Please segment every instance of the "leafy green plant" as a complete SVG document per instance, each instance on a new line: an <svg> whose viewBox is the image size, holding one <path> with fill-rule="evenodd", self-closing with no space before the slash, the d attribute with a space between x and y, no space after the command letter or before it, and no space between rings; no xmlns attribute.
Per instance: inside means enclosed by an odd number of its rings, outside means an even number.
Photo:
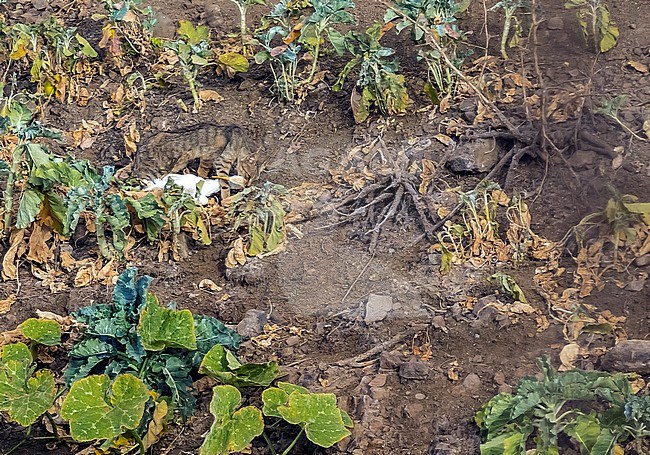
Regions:
<svg viewBox="0 0 650 455"><path fill-rule="evenodd" d="M243 226L247 227L249 239L248 254L253 256L274 250L283 243L286 237L286 230L284 220L285 213L282 203L282 196L287 193L283 186L265 182L262 187L250 186L231 197L230 215L234 221L234 229L237 230Z"/></svg>
<svg viewBox="0 0 650 455"><path fill-rule="evenodd" d="M288 0L281 0L265 18L265 27L270 27L253 42L263 49L255 55L255 60L259 65L268 61L274 77L274 86L279 97L286 101L295 101L300 99L296 93L313 83L324 43L329 42L337 53L343 54L342 34L333 27L339 24L350 24L355 22L354 15L347 10L356 7L351 0L315 0L311 2L310 15L301 14L297 19L296 14L304 9L297 8ZM311 60L306 76L301 76L299 62Z"/></svg>
<svg viewBox="0 0 650 455"><path fill-rule="evenodd" d="M22 426L29 427L53 405L57 391L54 375L48 370L36 370L34 359L29 347L23 343L15 343L0 347L0 411L7 412L10 418Z"/></svg>
<svg viewBox="0 0 650 455"><path fill-rule="evenodd" d="M11 155L11 163L3 163L3 168L8 175L3 195L4 206L3 211L2 231L6 239L12 226L14 196L14 187L22 178L24 174L28 173L36 167L49 161L49 155L44 147L31 141L37 137L60 138L59 134L45 127L39 122L35 120L33 114L24 103L20 102L17 98L11 97L6 102L0 114L0 132L16 139L10 142L12 148ZM40 195L28 190L23 193L19 204L17 216L17 228L23 228L29 225L38 213L38 208L42 200Z"/></svg>
<svg viewBox="0 0 650 455"><path fill-rule="evenodd" d="M500 49L502 56L505 60L509 59L506 49L508 45L508 39L510 38L509 47L514 47L520 42L523 28L520 20L517 15L518 12L527 13L530 9L531 5L530 0L501 0L491 7L488 11L494 11L502 9L504 14L504 23L500 43ZM510 39L511 29L512 31L512 36Z"/></svg>
<svg viewBox="0 0 650 455"><path fill-rule="evenodd" d="M438 43L445 51L456 67L460 67L467 54L460 51L459 46L463 36L456 23L456 16L468 7L469 2L458 2L454 0L393 0L393 7L388 9L384 17L386 23L391 22L395 23L395 29L399 34L403 29L411 28L413 41L419 45L418 58L426 63L428 71L428 80L424 87L424 92L433 102L437 103L445 96L454 92L458 82L456 74L445 63L439 50L430 45L425 45L425 31L429 31L436 39Z"/></svg>
<svg viewBox="0 0 650 455"><path fill-rule="evenodd" d="M405 112L409 102L408 94L403 76L398 74L398 63L396 59L389 59L396 52L391 48L381 46L380 41L387 29L379 23L375 23L363 33L352 31L345 36L343 41L345 48L354 57L345 65L332 89L334 91L340 91L347 77L355 68L359 67L358 77L356 83L356 88L353 92L351 99L351 104L354 117L358 124L367 119L370 113L370 107L375 104L382 113L390 115Z"/></svg>
<svg viewBox="0 0 650 455"><path fill-rule="evenodd" d="M586 40L587 40L591 34L596 52L606 52L612 49L617 43L619 31L611 19L609 8L603 0L568 0L565 4L565 8L570 9L577 9L576 13L581 29Z"/></svg>
<svg viewBox="0 0 650 455"><path fill-rule="evenodd" d="M574 370L558 373L553 367L548 356L537 360L543 377L526 378L520 383L515 394L502 393L492 398L476 415L475 419L481 430L483 441L481 448L481 455L496 455L501 454L526 455L527 443L532 440L536 448L536 453L547 454L558 454L560 437L564 436L572 438L583 454L610 455L623 452L618 445L631 437L635 439L638 453L643 455L642 439L649 436L650 411L648 396L636 396L626 375L621 373L613 374L595 371Z"/></svg>
<svg viewBox="0 0 650 455"><path fill-rule="evenodd" d="M240 361L227 349L221 345L215 345L204 357L199 369L199 372L215 379L224 384L231 385L237 387L250 387L255 386L268 387L280 374L277 363L273 361L261 364L249 363L242 365Z"/></svg>
<svg viewBox="0 0 650 455"><path fill-rule="evenodd" d="M143 380L147 386L164 396L170 396L173 404L186 418L193 412L195 400L191 393L193 372L197 371L205 354L217 343L237 350L241 337L217 320L208 316L192 315L188 310L178 311L161 307L154 296L146 292L152 278L145 276L136 279L137 269L129 268L119 278L114 290L112 304L99 304L80 309L73 315L79 322L87 326L82 338L72 347L69 363L65 371L64 377L67 383L71 384L92 372L104 373L113 378L120 374L132 374Z"/></svg>
<svg viewBox="0 0 650 455"><path fill-rule="evenodd" d="M18 329L24 337L36 343L47 346L55 346L60 344L62 333L60 324L53 320L29 318L19 325Z"/></svg>
<svg viewBox="0 0 650 455"><path fill-rule="evenodd" d="M36 95L54 96L61 101L73 99L80 96L79 80L88 78L93 72L89 64L90 59L97 57L97 53L85 38L78 33L76 27L65 27L53 17L46 21L32 25L19 23L4 29L6 36L10 43L9 66L13 62L29 66L30 81L38 83Z"/></svg>
<svg viewBox="0 0 650 455"><path fill-rule="evenodd" d="M648 140L640 136L633 131L619 119L618 112L623 105L628 101L629 97L625 95L620 95L608 100L603 100L600 107L594 109L594 113L599 114L612 119L635 138L644 142Z"/></svg>
<svg viewBox="0 0 650 455"><path fill-rule="evenodd" d="M510 295L514 300L519 301L523 303L527 302L523 291L521 288L511 276L502 272L498 272L488 277L488 281L493 284L497 284L500 285L501 289Z"/></svg>
<svg viewBox="0 0 650 455"><path fill-rule="evenodd" d="M193 97L194 103L192 112L196 114L201 107L202 103L198 93L199 84L197 78L199 72L201 68L207 66L209 63L208 59L211 53L209 42L209 28L206 26L198 26L194 27L189 21L181 20L177 33L181 39L164 43L164 47L172 51L178 58L182 76L188 84Z"/></svg>
<svg viewBox="0 0 650 455"><path fill-rule="evenodd" d="M241 394L238 389L230 385L214 386L212 399L210 405L210 411L215 420L200 449L200 455L219 455L242 451L249 445L254 438L262 434L264 427L262 412L253 406L248 406L238 409L242 399Z"/></svg>
<svg viewBox="0 0 650 455"><path fill-rule="evenodd" d="M242 42L242 46L246 46L246 39L248 36L247 18L246 20L248 8L255 5L265 5L265 0L231 0L237 7L240 14L240 33Z"/></svg>

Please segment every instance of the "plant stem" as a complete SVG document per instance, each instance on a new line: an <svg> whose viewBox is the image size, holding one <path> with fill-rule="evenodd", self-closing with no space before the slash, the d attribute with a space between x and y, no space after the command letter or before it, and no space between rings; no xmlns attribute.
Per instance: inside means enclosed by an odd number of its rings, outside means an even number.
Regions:
<svg viewBox="0 0 650 455"><path fill-rule="evenodd" d="M262 435L264 439L268 446L271 455L277 455L277 453L274 448L272 442L266 432L267 431L263 431Z"/></svg>
<svg viewBox="0 0 650 455"><path fill-rule="evenodd" d="M139 449L140 455L146 455L146 450L143 443L142 439L136 430L130 430L129 433L136 441L138 445Z"/></svg>
<svg viewBox="0 0 650 455"><path fill-rule="evenodd" d="M319 54L321 37L320 33L318 33L317 36L317 41L314 49L312 66L308 77L303 83L303 85L306 85L310 83L315 73L317 66Z"/></svg>
<svg viewBox="0 0 650 455"><path fill-rule="evenodd" d="M299 439L302 435L304 431L304 429L301 429L301 430L294 440L292 442L285 450L281 455L288 455L294 447Z"/></svg>
<svg viewBox="0 0 650 455"><path fill-rule="evenodd" d="M95 212L95 221L96 235L98 246L103 257L107 259L111 259L112 257L111 250L106 239L104 222L103 221L103 212L100 208L99 210Z"/></svg>
<svg viewBox="0 0 650 455"><path fill-rule="evenodd" d="M22 141L20 141L12 153L12 161L9 173L7 177L6 188L4 194L4 213L3 230L4 238L8 238L11 230L13 197L14 184L20 165L22 155L22 151L24 146Z"/></svg>
<svg viewBox="0 0 650 455"><path fill-rule="evenodd" d="M201 102L198 95L196 88L194 79L190 77L187 77L188 84L192 94L194 102L192 113L198 113L198 111L201 107Z"/></svg>
<svg viewBox="0 0 650 455"><path fill-rule="evenodd" d="M44 414L46 418L47 418L51 425L53 430L53 435L56 440L58 440L59 436L57 431L57 427L53 417L49 412L50 411L46 411Z"/></svg>
<svg viewBox="0 0 650 455"><path fill-rule="evenodd" d="M241 36L242 46L245 46L245 37L247 34L246 16L247 12L247 8L245 4L234 0L230 0L237 4L240 14L240 32Z"/></svg>
<svg viewBox="0 0 650 455"><path fill-rule="evenodd" d="M32 427L31 425L27 427L27 429L25 435L21 441L19 442L7 452L6 453L5 455L9 455L19 448L22 444L24 444L30 435L31 433Z"/></svg>
<svg viewBox="0 0 650 455"><path fill-rule="evenodd" d="M505 8L505 20L502 34L501 39L500 48L502 56L505 60L510 60L506 50L508 36L510 32L512 17L514 11L509 8Z"/></svg>

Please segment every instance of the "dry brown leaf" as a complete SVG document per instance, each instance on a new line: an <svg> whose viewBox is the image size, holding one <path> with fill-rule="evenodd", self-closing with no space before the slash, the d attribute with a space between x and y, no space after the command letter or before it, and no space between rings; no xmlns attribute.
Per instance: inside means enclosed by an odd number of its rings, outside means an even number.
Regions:
<svg viewBox="0 0 650 455"><path fill-rule="evenodd" d="M233 244L232 248L228 253L225 264L227 268L233 268L237 266L237 264L242 265L246 264L246 256L244 250L243 238L239 237Z"/></svg>
<svg viewBox="0 0 650 455"><path fill-rule="evenodd" d="M451 381L458 381L459 379L459 374L458 370L456 366L453 366L449 368L447 373L448 377Z"/></svg>
<svg viewBox="0 0 650 455"><path fill-rule="evenodd" d="M648 74L650 70L648 66L648 65L645 64L641 62L635 61L630 60L625 63L625 66L633 69L643 74Z"/></svg>
<svg viewBox="0 0 650 455"><path fill-rule="evenodd" d="M17 259L21 257L26 250L26 246L23 241L25 233L24 228L19 230L15 230L11 233L9 242L10 246L2 261L2 269L1 273L4 280L12 280L17 278L18 272L16 264Z"/></svg>
<svg viewBox="0 0 650 455"><path fill-rule="evenodd" d="M53 257L53 253L47 243L52 237L51 231L46 227L39 223L34 223L33 225L32 232L29 239L29 247L27 257L28 260L39 264L48 263Z"/></svg>
<svg viewBox="0 0 650 455"><path fill-rule="evenodd" d="M422 194L426 194L436 171L435 163L433 161L426 159L422 159L422 165L421 182L419 186L418 191Z"/></svg>
<svg viewBox="0 0 650 455"><path fill-rule="evenodd" d="M558 369L560 371L566 371L575 369L576 367L574 363L578 358L580 351L580 346L576 343L571 343L564 346L559 356L562 364Z"/></svg>
<svg viewBox="0 0 650 455"><path fill-rule="evenodd" d="M224 99L217 91L213 90L202 90L200 91L199 92L199 98L203 101L213 101L217 103L218 103L224 100Z"/></svg>
<svg viewBox="0 0 650 455"><path fill-rule="evenodd" d="M61 265L65 270L70 271L76 267L77 263L77 262L74 258L69 252L65 251L61 251L59 256L61 263Z"/></svg>
<svg viewBox="0 0 650 455"><path fill-rule="evenodd" d="M199 289L208 290L216 292L221 291L223 288L219 286L213 281L209 279L204 279L200 281L199 286L198 284Z"/></svg>
<svg viewBox="0 0 650 455"><path fill-rule="evenodd" d="M147 432L142 439L143 444L146 450L153 445L159 440L164 428L164 420L168 412L168 406L166 401L160 400L155 403L152 419L147 428Z"/></svg>
<svg viewBox="0 0 650 455"><path fill-rule="evenodd" d="M14 329L0 333L0 346L25 340L20 329Z"/></svg>
<svg viewBox="0 0 650 455"><path fill-rule="evenodd" d="M455 145L455 141L449 136L445 134L439 133L441 134L437 134L433 137L443 144L447 146L450 146Z"/></svg>
<svg viewBox="0 0 650 455"><path fill-rule="evenodd" d="M7 298L0 300L0 314L4 314L8 312L12 304L15 303L16 299L16 294L12 294L7 297Z"/></svg>
<svg viewBox="0 0 650 455"><path fill-rule="evenodd" d="M74 279L74 287L84 287L89 285L93 280L95 274L94 271L94 265L92 263L82 267L78 270L76 275Z"/></svg>

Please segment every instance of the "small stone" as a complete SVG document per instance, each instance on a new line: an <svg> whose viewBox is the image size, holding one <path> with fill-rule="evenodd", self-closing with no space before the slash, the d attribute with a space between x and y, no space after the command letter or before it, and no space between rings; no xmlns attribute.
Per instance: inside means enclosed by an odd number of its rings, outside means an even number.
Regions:
<svg viewBox="0 0 650 455"><path fill-rule="evenodd" d="M386 383L388 375L384 374L377 374L373 379L369 381L368 386L372 388L375 387L383 387Z"/></svg>
<svg viewBox="0 0 650 455"><path fill-rule="evenodd" d="M511 388L513 387L507 384L500 384L498 388L498 393L506 393L511 394L513 389Z"/></svg>
<svg viewBox="0 0 650 455"><path fill-rule="evenodd" d="M215 4L206 5L204 14L203 18L208 25L213 28L221 28L224 24L223 14L219 5Z"/></svg>
<svg viewBox="0 0 650 455"><path fill-rule="evenodd" d="M406 405L404 409L404 414L408 417L410 418L419 420L418 418L422 413L424 409L423 405L419 403L411 403L407 405Z"/></svg>
<svg viewBox="0 0 650 455"><path fill-rule="evenodd" d="M486 138L465 143L458 146L452 157L445 162L445 166L454 173L475 173L488 172L497 164L501 150L501 148L494 138Z"/></svg>
<svg viewBox="0 0 650 455"><path fill-rule="evenodd" d="M499 313L499 312L493 305L499 302L495 295L487 295L489 296L482 297L476 302L472 310L473 314L482 322L492 322Z"/></svg>
<svg viewBox="0 0 650 455"><path fill-rule="evenodd" d="M392 369L396 368L401 361L401 357L398 353L390 352L382 352L380 355L380 359L379 361L381 369Z"/></svg>
<svg viewBox="0 0 650 455"><path fill-rule="evenodd" d="M295 346L301 342L301 338L298 336L291 336L285 340L285 343L289 346Z"/></svg>
<svg viewBox="0 0 650 455"><path fill-rule="evenodd" d="M442 331L447 332L445 317L438 315L433 317L431 322L434 328L444 330Z"/></svg>
<svg viewBox="0 0 650 455"><path fill-rule="evenodd" d="M404 362L399 365L399 376L403 379L411 379L420 380L427 379L429 372L429 367L425 364L421 362L416 362L412 361L410 362Z"/></svg>
<svg viewBox="0 0 650 455"><path fill-rule="evenodd" d="M384 320L393 307L393 300L391 296L387 296L374 294L370 294L366 303L364 321L369 324Z"/></svg>
<svg viewBox="0 0 650 455"><path fill-rule="evenodd" d="M617 343L602 359L602 368L609 371L613 370L615 371L636 373L643 374L650 374L650 340L625 340Z"/></svg>
<svg viewBox="0 0 650 455"><path fill-rule="evenodd" d="M496 372L494 376L494 380L498 385L502 385L505 384L505 377L504 373L500 372Z"/></svg>
<svg viewBox="0 0 650 455"><path fill-rule="evenodd" d="M642 291L644 287L646 282L646 281L645 277L641 279L637 279L630 282L626 285L625 289L629 291L636 292Z"/></svg>
<svg viewBox="0 0 650 455"><path fill-rule="evenodd" d="M560 17L551 17L547 22L547 28L550 30L561 30L564 28L563 19Z"/></svg>
<svg viewBox="0 0 650 455"><path fill-rule="evenodd" d="M268 322L268 317L266 312L260 310L252 309L247 311L244 317L237 326L236 330L238 334L244 337L254 337L259 335L263 332L265 324Z"/></svg>
<svg viewBox="0 0 650 455"><path fill-rule="evenodd" d="M34 8L38 10L44 10L46 9L48 5L48 1L46 0L31 0L31 2Z"/></svg>
<svg viewBox="0 0 650 455"><path fill-rule="evenodd" d="M240 91L247 91L252 89L255 85L255 81L251 79L245 79L239 84L238 89Z"/></svg>
<svg viewBox="0 0 650 455"><path fill-rule="evenodd" d="M481 386L481 381L478 375L474 373L469 373L463 381L463 387L471 392L476 392L480 390Z"/></svg>
<svg viewBox="0 0 650 455"><path fill-rule="evenodd" d="M428 258L430 265L434 266L438 266L441 264L442 260L442 254L438 253L430 253L429 255L428 253Z"/></svg>
<svg viewBox="0 0 650 455"><path fill-rule="evenodd" d="M164 14L157 11L156 16L156 22L154 25L152 32L154 37L173 39L175 35L176 31L176 26L173 20Z"/></svg>
<svg viewBox="0 0 650 455"><path fill-rule="evenodd" d="M424 400L426 397L427 396L421 393L418 393L414 395L415 399L420 400Z"/></svg>
<svg viewBox="0 0 650 455"><path fill-rule="evenodd" d="M634 265L638 267L644 267L650 265L650 253L649 253L642 256L636 258L634 262Z"/></svg>

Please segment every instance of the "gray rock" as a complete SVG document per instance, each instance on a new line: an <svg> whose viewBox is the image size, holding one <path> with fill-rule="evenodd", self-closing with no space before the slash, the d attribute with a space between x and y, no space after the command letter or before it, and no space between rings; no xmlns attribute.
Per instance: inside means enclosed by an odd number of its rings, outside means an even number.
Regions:
<svg viewBox="0 0 650 455"><path fill-rule="evenodd" d="M484 322L491 322L499 315L499 311L492 305L498 302L497 296L493 295L489 295L480 298L475 304L472 311L475 316L480 320Z"/></svg>
<svg viewBox="0 0 650 455"><path fill-rule="evenodd" d="M547 22L547 28L550 30L561 30L564 28L563 19L560 17L551 17Z"/></svg>
<svg viewBox="0 0 650 455"><path fill-rule="evenodd" d="M395 352L381 352L379 361L381 369L392 369L396 368L402 359L400 354Z"/></svg>
<svg viewBox="0 0 650 455"><path fill-rule="evenodd" d="M176 32L176 26L173 20L164 14L157 11L156 16L156 22L153 28L152 32L154 37L173 39Z"/></svg>
<svg viewBox="0 0 650 455"><path fill-rule="evenodd" d="M474 373L469 373L463 381L463 387L467 390L471 392L476 392L480 390L481 386L481 381L478 375Z"/></svg>
<svg viewBox="0 0 650 455"><path fill-rule="evenodd" d="M650 374L650 340L625 340L617 343L615 347L610 350L602 359L602 367L606 370L611 370L623 372L630 372L642 374Z"/></svg>
<svg viewBox="0 0 650 455"><path fill-rule="evenodd" d="M646 267L644 266L650 265L650 253L649 253L642 256L636 258L634 262L634 265L638 267Z"/></svg>
<svg viewBox="0 0 650 455"><path fill-rule="evenodd" d="M454 173L475 173L488 172L495 166L498 161L501 148L494 138L488 138L486 139L480 139L459 145L454 152L452 157L445 162L445 166Z"/></svg>
<svg viewBox="0 0 650 455"><path fill-rule="evenodd" d="M578 170L583 170L588 168L594 165L595 161L595 156L594 152L586 150L577 150L568 160L572 167Z"/></svg>
<svg viewBox="0 0 650 455"><path fill-rule="evenodd" d="M38 10L44 10L46 9L48 5L48 1L46 0L32 0L31 2L34 8Z"/></svg>
<svg viewBox="0 0 650 455"><path fill-rule="evenodd" d="M260 310L252 309L247 311L244 317L235 328L238 334L244 337L254 337L259 335L263 332L265 324L268 322L268 317L266 312Z"/></svg>
<svg viewBox="0 0 650 455"><path fill-rule="evenodd" d="M393 307L393 300L391 296L386 296L374 294L370 294L366 303L364 321L368 324L384 320Z"/></svg>
<svg viewBox="0 0 650 455"><path fill-rule="evenodd" d="M409 362L404 362L399 365L399 370L398 375L403 379L416 379L420 380L427 379L429 372L429 367L425 364L421 362L416 362L413 361Z"/></svg>

